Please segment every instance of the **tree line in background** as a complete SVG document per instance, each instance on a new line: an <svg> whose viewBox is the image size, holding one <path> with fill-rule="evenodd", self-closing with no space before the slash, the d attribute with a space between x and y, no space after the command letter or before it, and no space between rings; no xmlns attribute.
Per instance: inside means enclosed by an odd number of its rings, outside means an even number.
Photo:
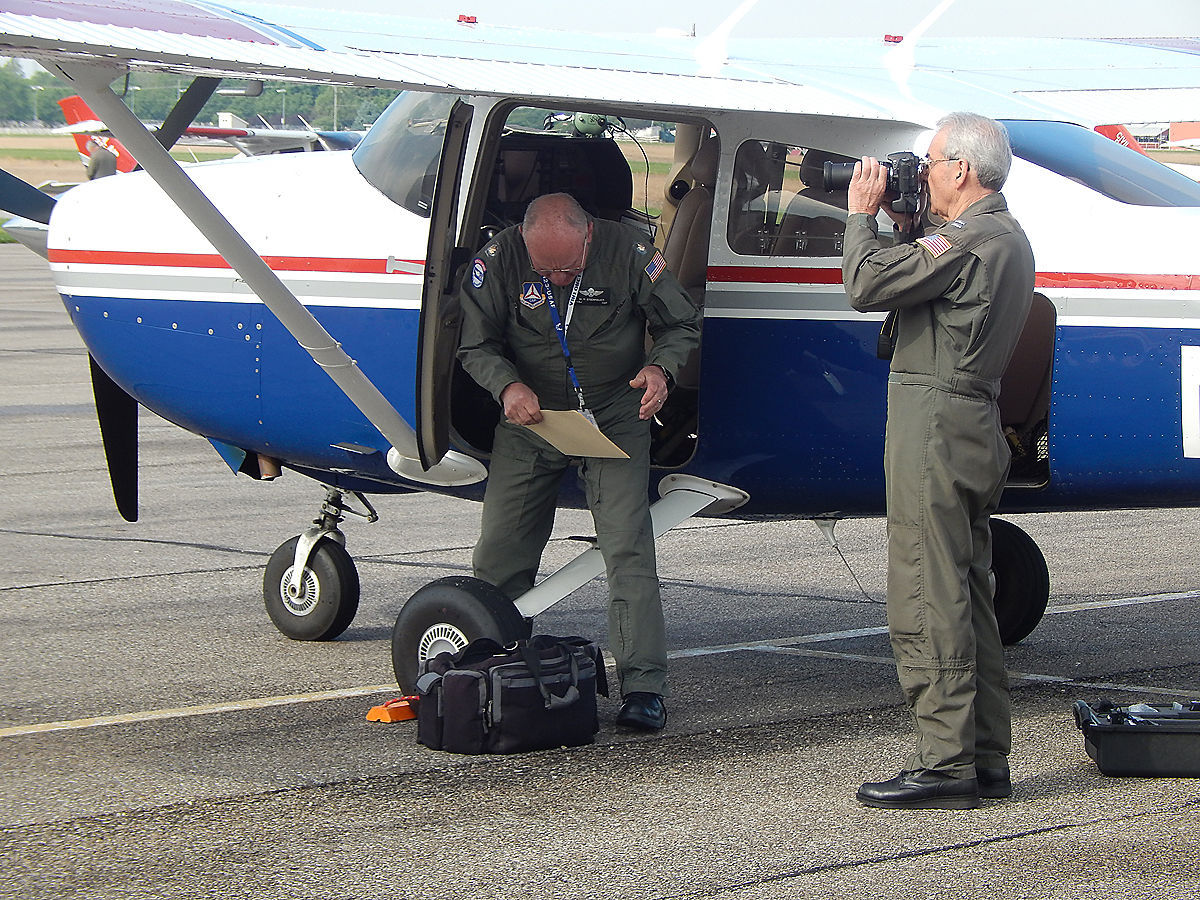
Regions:
<svg viewBox="0 0 1200 900"><path fill-rule="evenodd" d="M297 127L301 118L314 128L324 130L360 130L371 125L396 94L393 90L300 84L264 81L262 93L256 97L214 94L196 119L196 124L216 124L219 112L232 112L253 125L260 125L259 116L276 128L286 121ZM66 123L57 101L76 92L40 67L25 75L21 66L11 63L0 66L0 123L60 126ZM188 77L162 73L138 72L112 84L113 89L142 120L157 123L162 121L191 82ZM247 82L222 82L221 88L244 88Z"/></svg>
<svg viewBox="0 0 1200 900"><path fill-rule="evenodd" d="M273 127L299 127L301 119L318 130L363 130L373 123L398 93L393 90L266 81L258 97L217 93L211 98L194 121L198 125L215 125L220 112L232 112L253 126L261 126L260 117ZM64 117L57 101L76 92L42 68L25 63L10 62L0 65L0 125L64 126ZM139 118L146 122L161 123L191 82L190 78L166 73L135 72L111 86ZM521 108L510 114L509 126L536 130L547 126L548 109ZM225 80L218 89L244 90L249 82ZM652 124L647 120L630 120L625 123L632 130ZM556 131L570 126L567 121L548 125Z"/></svg>

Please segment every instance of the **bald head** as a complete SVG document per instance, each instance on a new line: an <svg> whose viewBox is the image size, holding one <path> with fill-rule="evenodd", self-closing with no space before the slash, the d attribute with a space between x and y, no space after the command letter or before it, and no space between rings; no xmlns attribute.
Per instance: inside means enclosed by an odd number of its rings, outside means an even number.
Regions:
<svg viewBox="0 0 1200 900"><path fill-rule="evenodd" d="M573 197L563 192L536 197L528 206L521 229L532 267L537 272L546 276L554 285L570 284L586 264L586 251L591 232L591 219Z"/></svg>
<svg viewBox="0 0 1200 900"><path fill-rule="evenodd" d="M543 229L558 231L567 230L581 235L585 234L590 220L587 214L571 195L564 193L554 193L540 196L531 201L527 208L523 222L523 232L527 235L531 232L536 233Z"/></svg>

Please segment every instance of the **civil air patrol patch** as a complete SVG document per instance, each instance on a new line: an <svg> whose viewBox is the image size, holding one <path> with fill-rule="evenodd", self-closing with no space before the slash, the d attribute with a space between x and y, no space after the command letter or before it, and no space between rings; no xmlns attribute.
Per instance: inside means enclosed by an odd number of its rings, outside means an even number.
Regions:
<svg viewBox="0 0 1200 900"><path fill-rule="evenodd" d="M942 235L937 234L926 237L918 238L916 242L929 252L935 260L949 250L953 249L953 244Z"/></svg>
<svg viewBox="0 0 1200 900"><path fill-rule="evenodd" d="M638 242L635 246L637 253L644 255L647 252L648 248L645 244Z"/></svg>
<svg viewBox="0 0 1200 900"><path fill-rule="evenodd" d="M578 303L586 305L608 305L608 297L604 288L589 287L579 291L576 300Z"/></svg>
<svg viewBox="0 0 1200 900"><path fill-rule="evenodd" d="M486 276L486 265L481 259L477 258L473 262L471 274L471 281L474 288L479 289L484 285Z"/></svg>
<svg viewBox="0 0 1200 900"><path fill-rule="evenodd" d="M545 295L542 284L537 282L524 282L522 288L520 299L522 304L531 309L535 309L542 305L545 301Z"/></svg>
<svg viewBox="0 0 1200 900"><path fill-rule="evenodd" d="M499 250L498 246L494 243L487 245L484 251L485 254L490 257L494 257L498 254Z"/></svg>
<svg viewBox="0 0 1200 900"><path fill-rule="evenodd" d="M656 282L658 278L666 268L666 262L660 251L656 249L652 258L645 268L647 274L652 282Z"/></svg>

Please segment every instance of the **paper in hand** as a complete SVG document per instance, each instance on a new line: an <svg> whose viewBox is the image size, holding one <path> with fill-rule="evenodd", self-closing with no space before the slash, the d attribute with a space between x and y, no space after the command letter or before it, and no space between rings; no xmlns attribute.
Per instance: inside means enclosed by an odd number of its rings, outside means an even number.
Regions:
<svg viewBox="0 0 1200 900"><path fill-rule="evenodd" d="M573 457L619 458L629 458L627 454L611 441L578 410L548 410L542 409L543 419L541 423L526 426L565 455Z"/></svg>

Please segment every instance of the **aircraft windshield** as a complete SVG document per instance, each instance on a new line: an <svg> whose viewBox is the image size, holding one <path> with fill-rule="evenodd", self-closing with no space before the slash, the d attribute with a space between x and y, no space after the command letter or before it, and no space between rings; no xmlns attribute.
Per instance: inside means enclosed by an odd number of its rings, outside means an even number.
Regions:
<svg viewBox="0 0 1200 900"><path fill-rule="evenodd" d="M430 214L448 116L457 97L450 94L427 94L405 91L387 108L353 152L354 163L366 180L396 203L415 214L428 218Z"/></svg>
<svg viewBox="0 0 1200 900"><path fill-rule="evenodd" d="M1167 166L1082 126L1052 121L1005 120L1014 155L1069 178L1119 202L1145 206L1200 206L1200 184Z"/></svg>

